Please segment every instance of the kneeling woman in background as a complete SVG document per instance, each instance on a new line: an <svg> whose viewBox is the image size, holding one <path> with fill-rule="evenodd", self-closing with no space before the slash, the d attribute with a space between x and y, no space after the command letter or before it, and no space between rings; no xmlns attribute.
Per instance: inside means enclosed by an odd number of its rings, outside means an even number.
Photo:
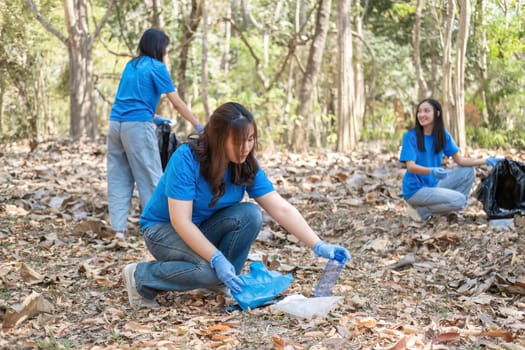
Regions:
<svg viewBox="0 0 525 350"><path fill-rule="evenodd" d="M418 104L416 112L415 127L404 134L400 156L400 161L406 164L407 170L403 178L402 189L404 198L409 205L407 211L411 218L417 221L425 220L434 215L443 215L456 212L462 209L466 206L475 177L473 166L485 165L494 166L504 158L473 159L461 156L459 149L449 132L444 127L442 106L438 101L429 98L423 100ZM448 170L442 168L443 156L452 158L459 167Z"/></svg>

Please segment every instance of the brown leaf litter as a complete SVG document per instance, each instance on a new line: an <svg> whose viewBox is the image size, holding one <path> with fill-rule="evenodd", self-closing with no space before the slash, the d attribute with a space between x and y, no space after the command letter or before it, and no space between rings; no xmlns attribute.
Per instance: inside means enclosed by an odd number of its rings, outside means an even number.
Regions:
<svg viewBox="0 0 525 350"><path fill-rule="evenodd" d="M467 349L472 348L525 349L525 218L516 218L514 227L502 230L490 226L480 204L472 196L462 221L450 221L443 217L424 223L413 223L406 213L400 187L403 170L397 161L397 154L381 150L369 150L344 154L325 151L306 154L261 152L260 161L276 185L276 190L297 207L324 240L348 246L354 258L343 271L334 290L342 299L325 318L302 319L265 307L244 312L224 310L234 300L207 290L163 293L157 298L161 308L154 310L133 310L129 307L120 272L127 263L151 258L140 237L138 228L139 202L134 195L129 224L130 238L124 242L112 240L108 224L105 167L105 143L44 141L31 153L25 145L5 145L0 173L0 348L164 349ZM293 274L294 280L285 295L300 294L310 298L326 261L318 257L265 216L263 234L250 250L251 255L260 258L272 270ZM495 154L482 150L471 150L471 156L484 157ZM478 167L477 182L489 171L487 167ZM520 154L510 149L507 154L520 161Z"/></svg>

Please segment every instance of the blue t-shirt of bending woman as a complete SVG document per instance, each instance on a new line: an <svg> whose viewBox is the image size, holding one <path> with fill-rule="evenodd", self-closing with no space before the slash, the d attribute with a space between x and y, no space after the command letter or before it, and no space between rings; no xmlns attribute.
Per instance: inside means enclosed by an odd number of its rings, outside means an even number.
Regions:
<svg viewBox="0 0 525 350"><path fill-rule="evenodd" d="M168 204L168 198L186 201L193 201L192 222L198 225L210 217L219 210L233 205L243 200L245 193L251 198L258 198L273 191L274 187L263 170L259 167L252 186L232 184L229 170L225 173L224 178L226 189L224 195L220 197L214 206L207 207L213 196L209 182L201 176L199 158L188 144L183 144L173 154L152 196L143 211L139 223L143 231L154 224L170 222Z"/></svg>
<svg viewBox="0 0 525 350"><path fill-rule="evenodd" d="M129 61L124 68L110 116L110 120L124 122L128 121L141 122L151 122L162 94L176 91L166 66L163 62L148 56L143 56Z"/></svg>
<svg viewBox="0 0 525 350"><path fill-rule="evenodd" d="M411 129L405 133L403 137L402 146L400 154L400 162L413 161L418 165L426 167L441 167L444 156L450 157L457 153L459 149L449 132L445 129L445 143L444 147L439 153L435 153L434 148L434 135L424 135L424 139L425 151L420 151L417 146L417 138L415 129ZM430 175L420 175L412 173L407 170L404 175L402 184L403 198L408 199L420 189L423 187L435 187L439 180Z"/></svg>

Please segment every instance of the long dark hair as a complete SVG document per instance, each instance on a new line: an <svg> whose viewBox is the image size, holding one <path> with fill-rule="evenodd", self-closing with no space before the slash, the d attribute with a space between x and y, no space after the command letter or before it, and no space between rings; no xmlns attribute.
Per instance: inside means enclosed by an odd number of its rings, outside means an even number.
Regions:
<svg viewBox="0 0 525 350"><path fill-rule="evenodd" d="M137 62L141 57L148 56L154 58L162 62L168 45L170 41L169 37L163 32L157 29L151 28L144 32L139 42L137 50Z"/></svg>
<svg viewBox="0 0 525 350"><path fill-rule="evenodd" d="M434 112L434 123L433 127L434 143L434 148L435 154L439 153L444 147L445 143L445 129L443 119L442 105L435 99L428 98L419 102L416 109L415 118L415 131L416 131L418 150L425 152L424 135L423 128L419 122L417 116L420 105L426 102L433 106Z"/></svg>
<svg viewBox="0 0 525 350"><path fill-rule="evenodd" d="M227 102L218 107L211 116L203 131L195 142L190 142L190 146L196 153L199 156L202 176L210 182L213 195L209 207L213 206L225 192L226 188L224 181L224 173L230 169L232 182L237 185L243 185L251 186L254 181L255 175L258 170L258 165L255 159L254 154L258 146L257 137L257 129L255 121L252 114L241 104L234 102ZM248 132L250 124L253 128L255 141L252 149L244 162L240 164L230 162L225 155L226 143L229 136L233 137L233 143L240 146L245 142L248 137Z"/></svg>

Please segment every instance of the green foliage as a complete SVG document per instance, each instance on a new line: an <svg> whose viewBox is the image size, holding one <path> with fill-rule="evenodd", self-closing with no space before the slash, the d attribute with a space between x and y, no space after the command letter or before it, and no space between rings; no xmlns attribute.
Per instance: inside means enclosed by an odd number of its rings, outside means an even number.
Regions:
<svg viewBox="0 0 525 350"><path fill-rule="evenodd" d="M472 147L503 150L511 148L517 148L515 149L525 150L525 129L500 130L493 130L485 128L471 127L467 127L466 129L468 142Z"/></svg>
<svg viewBox="0 0 525 350"><path fill-rule="evenodd" d="M220 104L229 100L241 102L253 111L258 121L262 141L288 147L294 125L304 125L294 114L297 107L297 98L314 30L316 1L303 1L308 22L300 36L294 57L288 62L279 78L269 91L264 85L260 75L270 82L281 68L298 23L296 2L279 2L280 8L272 0L256 0L249 2L253 21L244 17L240 6L233 7L232 16L252 50L259 59L259 66L248 47L235 29L231 31L229 71L220 66L225 43L224 19L229 1L208 2L209 17L208 46L208 101L212 110ZM66 47L36 21L25 1L4 3L0 3L0 88L3 94L0 139L26 138L34 131L39 136L65 134L69 125L69 69ZM417 96L413 57L412 37L415 14L415 1L378 0L352 4L352 16L358 15L364 5L363 37L371 51L361 46L361 41L354 36L354 60L363 66L367 103L361 133L365 142L383 139L396 144L398 136L394 128L393 110L411 115ZM471 37L468 43L466 81L466 101L489 113L489 128L504 138L491 141L480 131L470 133L478 143L520 145L520 131L496 131L501 129L512 130L525 123L523 99L525 68L523 62L525 51L523 16L518 11L519 1L513 0L504 3L488 0L485 4L485 28L473 24L473 33L485 29L488 36L488 82L481 82L478 62L482 51L477 45L478 37ZM148 1L119 1L102 33L102 39L94 43L94 69L100 126L104 129L123 67L135 50L142 32L151 26L153 11ZM335 59L337 51L336 4L333 2L331 23L316 91L312 119L319 120L316 132L325 147L335 144L337 134L335 116L337 69ZM440 98L442 51L439 33L443 19L441 10L427 2L423 9L421 37L421 54L423 73L427 81L434 83L434 97ZM171 37L171 68L177 71L183 32L187 25L192 3L160 0L165 32ZM191 41L186 72L186 99L196 114L204 118L201 97L201 22ZM36 3L44 18L65 35L64 4L62 0L41 0ZM90 7L90 23L94 29L94 18L100 19L108 4L107 0L95 0ZM264 33L268 33L268 54L266 62ZM488 92L486 100L479 98L482 87ZM376 80L373 90L371 85L372 77Z"/></svg>
<svg viewBox="0 0 525 350"><path fill-rule="evenodd" d="M39 348L39 349L46 350L68 350L73 349L73 347L70 341L66 339L60 340L56 339L53 335L49 337L44 338L46 339L37 339L36 342Z"/></svg>
<svg viewBox="0 0 525 350"><path fill-rule="evenodd" d="M488 89L490 93L487 97L488 101L488 110L490 114L490 123L492 128L510 129L509 120L514 122L510 124L518 125L525 123L525 116L523 104L523 92L525 88L525 67L523 63L525 58L525 44L524 19L517 6L509 6L505 16L501 15L499 9L493 3L488 3L487 13L489 14L485 30L487 34L489 47L488 58Z"/></svg>
<svg viewBox="0 0 525 350"><path fill-rule="evenodd" d="M369 119L372 121L363 128L361 136L363 142L368 143L375 142L379 142L383 143L383 147L390 151L398 149L401 144L403 134L406 130L401 130L399 131L395 129L395 117L391 111L387 109L376 111L374 117Z"/></svg>
<svg viewBox="0 0 525 350"><path fill-rule="evenodd" d="M372 30L376 36L381 36L389 39L399 45L405 46L411 42L412 30L414 23L414 4L385 0L367 2L368 6L367 14L365 18L365 25L368 30Z"/></svg>

